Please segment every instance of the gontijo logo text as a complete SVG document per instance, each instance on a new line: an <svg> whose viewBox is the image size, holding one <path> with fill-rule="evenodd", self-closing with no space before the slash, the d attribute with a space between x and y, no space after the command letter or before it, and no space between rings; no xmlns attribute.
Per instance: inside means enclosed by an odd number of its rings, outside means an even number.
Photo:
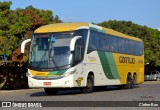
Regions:
<svg viewBox="0 0 160 110"><path fill-rule="evenodd" d="M120 56L119 58L119 62L122 63L135 64L135 58L128 57Z"/></svg>

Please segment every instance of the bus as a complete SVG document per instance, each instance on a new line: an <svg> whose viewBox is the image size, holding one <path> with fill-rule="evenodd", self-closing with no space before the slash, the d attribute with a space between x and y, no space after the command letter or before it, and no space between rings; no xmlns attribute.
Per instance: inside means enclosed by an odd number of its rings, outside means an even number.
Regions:
<svg viewBox="0 0 160 110"><path fill-rule="evenodd" d="M27 77L28 75L28 84L30 88L44 88L44 90L48 95L52 95L57 93L60 89L65 88L79 88L82 92L87 93L93 92L95 87L101 87L111 85L115 85L126 88L132 88L136 85L140 84L144 82L144 60L143 43L141 39L123 34L119 32L113 30L89 23L82 22L82 23L74 22L76 23L59 23L42 26L35 30L31 38L23 41L21 45L21 52L24 53L26 43L30 42L29 59Z"/></svg>

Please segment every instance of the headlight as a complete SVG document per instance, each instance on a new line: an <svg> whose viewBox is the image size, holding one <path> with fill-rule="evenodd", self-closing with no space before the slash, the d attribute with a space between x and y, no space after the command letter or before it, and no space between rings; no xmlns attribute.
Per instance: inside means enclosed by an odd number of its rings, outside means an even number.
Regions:
<svg viewBox="0 0 160 110"><path fill-rule="evenodd" d="M62 75L60 76L66 77L73 74L78 70L75 69L69 72L65 73Z"/></svg>

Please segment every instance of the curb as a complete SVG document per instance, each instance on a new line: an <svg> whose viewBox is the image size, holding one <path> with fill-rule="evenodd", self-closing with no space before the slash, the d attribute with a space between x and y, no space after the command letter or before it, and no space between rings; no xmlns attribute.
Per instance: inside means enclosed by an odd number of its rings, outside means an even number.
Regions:
<svg viewBox="0 0 160 110"><path fill-rule="evenodd" d="M0 90L0 93L6 93L19 92L24 92L29 91L40 90L42 88L37 88L35 89L25 89L13 90Z"/></svg>

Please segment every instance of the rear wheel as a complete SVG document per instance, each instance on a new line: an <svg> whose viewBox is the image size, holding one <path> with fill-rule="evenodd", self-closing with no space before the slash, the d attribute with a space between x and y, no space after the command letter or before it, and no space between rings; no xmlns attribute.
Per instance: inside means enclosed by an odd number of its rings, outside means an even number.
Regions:
<svg viewBox="0 0 160 110"><path fill-rule="evenodd" d="M87 83L86 87L82 88L82 92L85 93L89 93L93 92L94 88L94 79L93 75L89 75L87 79Z"/></svg>
<svg viewBox="0 0 160 110"><path fill-rule="evenodd" d="M46 94L49 95L54 95L58 93L58 89L56 88L44 88Z"/></svg>
<svg viewBox="0 0 160 110"><path fill-rule="evenodd" d="M134 88L133 87L133 80L131 76L132 75L128 75L127 77L127 81L125 86L123 87L126 89Z"/></svg>
<svg viewBox="0 0 160 110"><path fill-rule="evenodd" d="M133 76L133 85L137 85L137 77L135 73Z"/></svg>

